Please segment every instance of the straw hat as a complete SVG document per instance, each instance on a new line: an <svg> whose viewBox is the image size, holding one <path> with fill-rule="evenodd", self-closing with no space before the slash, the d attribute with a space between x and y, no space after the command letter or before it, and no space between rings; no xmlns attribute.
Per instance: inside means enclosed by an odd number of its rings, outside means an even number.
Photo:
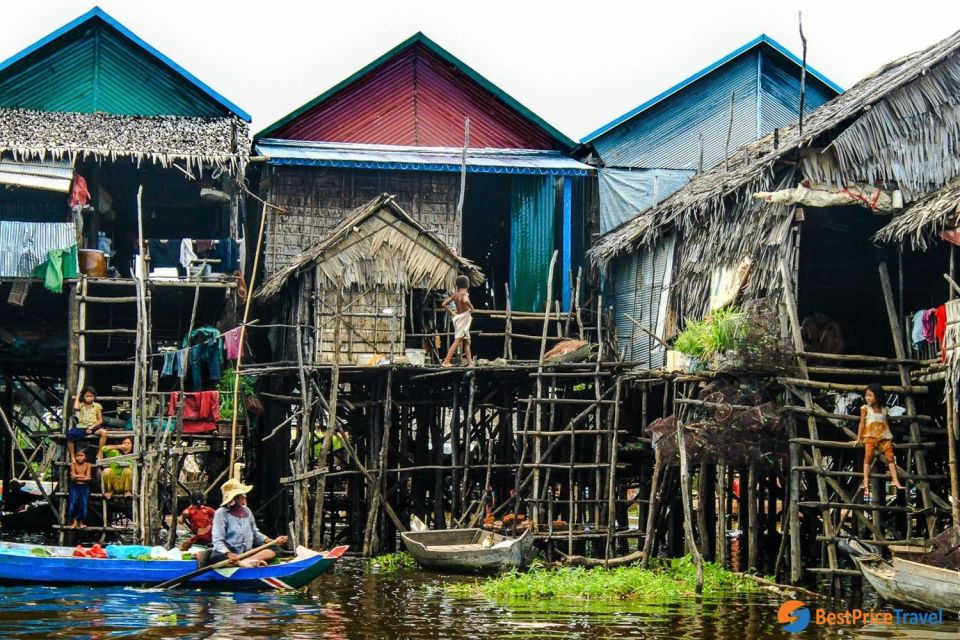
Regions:
<svg viewBox="0 0 960 640"><path fill-rule="evenodd" d="M235 479L230 479L222 485L221 489L222 495L222 499L221 506L225 506L235 498L240 495L245 495L254 489L253 485L246 485Z"/></svg>

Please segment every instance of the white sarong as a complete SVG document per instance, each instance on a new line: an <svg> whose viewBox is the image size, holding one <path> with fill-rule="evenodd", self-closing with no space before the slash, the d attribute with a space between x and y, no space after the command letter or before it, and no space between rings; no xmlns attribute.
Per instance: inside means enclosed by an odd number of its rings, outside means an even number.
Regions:
<svg viewBox="0 0 960 640"><path fill-rule="evenodd" d="M455 331L454 338L462 338L466 340L470 340L470 329L472 321L472 315L470 310L454 315L452 319Z"/></svg>

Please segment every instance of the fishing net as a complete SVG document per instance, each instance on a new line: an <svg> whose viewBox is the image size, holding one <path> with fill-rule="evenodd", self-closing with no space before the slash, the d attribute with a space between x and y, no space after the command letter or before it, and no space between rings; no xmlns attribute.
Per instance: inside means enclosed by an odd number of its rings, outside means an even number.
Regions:
<svg viewBox="0 0 960 640"><path fill-rule="evenodd" d="M682 418L684 422L688 457L696 461L720 460L732 464L748 464L786 448L784 436L784 417L777 403L769 399L764 400L762 390L751 381L740 382L727 378L712 381L699 390L697 395L704 405L684 405ZM652 421L647 428L654 446L666 457L677 456L676 428L678 416L673 415Z"/></svg>

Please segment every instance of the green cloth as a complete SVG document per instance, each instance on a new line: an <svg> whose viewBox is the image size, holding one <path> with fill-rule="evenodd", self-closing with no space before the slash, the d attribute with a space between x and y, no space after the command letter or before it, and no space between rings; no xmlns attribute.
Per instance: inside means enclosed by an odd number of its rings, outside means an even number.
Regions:
<svg viewBox="0 0 960 640"><path fill-rule="evenodd" d="M48 251L47 259L35 268L33 276L43 278L45 288L55 293L62 293L64 280L78 277L78 249L76 244L67 248Z"/></svg>

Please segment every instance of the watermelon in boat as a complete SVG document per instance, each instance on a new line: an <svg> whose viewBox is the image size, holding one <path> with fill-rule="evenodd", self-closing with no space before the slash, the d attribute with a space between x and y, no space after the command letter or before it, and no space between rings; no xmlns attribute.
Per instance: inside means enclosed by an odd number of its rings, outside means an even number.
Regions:
<svg viewBox="0 0 960 640"><path fill-rule="evenodd" d="M0 547L0 582L96 586L129 586L150 587L179 578L198 569L196 560L130 559L116 557L100 558L74 557L74 548L1 542ZM228 591L285 590L303 588L330 569L347 550L348 546L340 546L326 552L318 552L298 546L294 557L258 568L228 567L210 570L187 581L181 586Z"/></svg>

